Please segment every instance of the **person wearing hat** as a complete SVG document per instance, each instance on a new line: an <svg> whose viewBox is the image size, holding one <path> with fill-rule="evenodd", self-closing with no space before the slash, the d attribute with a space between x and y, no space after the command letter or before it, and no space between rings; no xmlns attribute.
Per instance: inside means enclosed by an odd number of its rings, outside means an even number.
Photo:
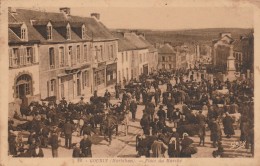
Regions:
<svg viewBox="0 0 260 166"><path fill-rule="evenodd" d="M73 151L72 156L73 158L77 158L82 157L80 146L80 143L77 143L74 148Z"/></svg>
<svg viewBox="0 0 260 166"><path fill-rule="evenodd" d="M168 149L168 154L169 158L175 158L180 156L180 147L179 138L173 137L172 137L169 142Z"/></svg>
<svg viewBox="0 0 260 166"><path fill-rule="evenodd" d="M202 143L204 147L205 139L205 132L206 118L202 113L202 110L199 110L199 112L196 116L197 122L199 126L200 139L201 137L202 139L201 138L200 141L199 145L200 147L201 143Z"/></svg>
<svg viewBox="0 0 260 166"><path fill-rule="evenodd" d="M224 129L224 133L225 133L227 138L231 138L232 137L230 136L235 134L234 130L233 125L234 122L232 118L229 114L230 113L226 112L225 116L222 121L223 123Z"/></svg>
<svg viewBox="0 0 260 166"><path fill-rule="evenodd" d="M187 133L183 133L183 138L181 142L181 148L180 157L189 158L191 158L191 154L192 156L191 151L190 153L188 149L191 148L191 144L192 145L194 141L191 139L190 139L188 134Z"/></svg>
<svg viewBox="0 0 260 166"><path fill-rule="evenodd" d="M89 138L87 134L84 134L83 138L80 142L80 148L82 152L83 155L84 153L84 157L92 157L92 152L91 148L92 146L92 142Z"/></svg>
<svg viewBox="0 0 260 166"><path fill-rule="evenodd" d="M82 95L80 98L80 101L77 103L80 105L85 105L84 98Z"/></svg>
<svg viewBox="0 0 260 166"><path fill-rule="evenodd" d="M157 113L158 118L159 116L159 120L165 121L166 117L165 109L164 111L163 109L163 105L161 105L160 104L159 109Z"/></svg>
<svg viewBox="0 0 260 166"><path fill-rule="evenodd" d="M72 134L74 130L74 126L71 124L70 120L67 119L66 122L63 127L63 131L65 135L65 145L67 148L71 148L72 138Z"/></svg>
<svg viewBox="0 0 260 166"><path fill-rule="evenodd" d="M31 152L31 156L33 157L37 157L41 158L44 157L44 154L42 149L39 144L36 144L35 147Z"/></svg>
<svg viewBox="0 0 260 166"><path fill-rule="evenodd" d="M67 100L66 102L65 97L62 97L62 100L60 102L62 105L67 106Z"/></svg>
<svg viewBox="0 0 260 166"><path fill-rule="evenodd" d="M104 94L104 96L106 103L106 109L110 108L110 99L111 95L109 91L108 92L107 88Z"/></svg>
<svg viewBox="0 0 260 166"><path fill-rule="evenodd" d="M215 148L217 144L218 141L221 141L221 136L222 134L220 126L218 122L217 122L215 117L214 117L210 120L209 124L209 128L211 132L210 134L210 138L212 142L213 147Z"/></svg>
<svg viewBox="0 0 260 166"><path fill-rule="evenodd" d="M140 121L140 124L143 130L143 133L146 135L150 135L150 122L149 115L145 114L144 113Z"/></svg>
<svg viewBox="0 0 260 166"><path fill-rule="evenodd" d="M49 142L51 146L52 150L52 154L53 158L58 157L58 153L59 143L60 142L57 131L54 129L52 132Z"/></svg>
<svg viewBox="0 0 260 166"><path fill-rule="evenodd" d="M91 132L95 133L96 134L95 130L93 129L90 123L85 123L82 128L80 132L80 135L85 135L85 134L89 136L91 136Z"/></svg>
<svg viewBox="0 0 260 166"><path fill-rule="evenodd" d="M172 117L172 118L174 122L174 125L177 129L178 125L178 124L181 118L181 114L182 115L179 108L176 108L176 111L173 112Z"/></svg>
<svg viewBox="0 0 260 166"><path fill-rule="evenodd" d="M130 111L132 115L132 120L135 121L136 114L137 108L137 104L135 99L132 99L131 103L130 104Z"/></svg>

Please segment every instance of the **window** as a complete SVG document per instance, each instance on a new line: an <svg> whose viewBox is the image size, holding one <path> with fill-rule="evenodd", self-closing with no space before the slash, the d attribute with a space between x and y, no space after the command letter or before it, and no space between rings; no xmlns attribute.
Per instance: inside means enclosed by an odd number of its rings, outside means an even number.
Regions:
<svg viewBox="0 0 260 166"><path fill-rule="evenodd" d="M98 59L98 48L99 47L95 46L95 55L93 56L96 58L94 58L96 62Z"/></svg>
<svg viewBox="0 0 260 166"><path fill-rule="evenodd" d="M172 57L169 57L169 61L172 61Z"/></svg>
<svg viewBox="0 0 260 166"><path fill-rule="evenodd" d="M108 45L107 48L108 53L107 53L110 60L112 58L110 53L110 49Z"/></svg>
<svg viewBox="0 0 260 166"><path fill-rule="evenodd" d="M142 55L141 54L139 55L140 59L140 63L142 63Z"/></svg>
<svg viewBox="0 0 260 166"><path fill-rule="evenodd" d="M165 64L162 64L162 68L165 69Z"/></svg>
<svg viewBox="0 0 260 166"><path fill-rule="evenodd" d="M57 80L53 79L50 81L50 88L51 92L54 92L55 91L56 81Z"/></svg>
<svg viewBox="0 0 260 166"><path fill-rule="evenodd" d="M24 74L20 76L19 76L16 81L16 97L23 98L24 96L32 94L32 81L31 76L27 75L28 74Z"/></svg>
<svg viewBox="0 0 260 166"><path fill-rule="evenodd" d="M104 47L100 46L100 50L101 60L104 60L103 53L103 48Z"/></svg>
<svg viewBox="0 0 260 166"><path fill-rule="evenodd" d="M72 66L73 65L75 64L75 59L73 55L73 51L72 46L69 46L68 49L68 56L70 60Z"/></svg>
<svg viewBox="0 0 260 166"><path fill-rule="evenodd" d="M88 80L89 76L89 72L87 71L83 71L82 74L82 86L84 90L84 87L89 87L89 78Z"/></svg>
<svg viewBox="0 0 260 166"><path fill-rule="evenodd" d="M21 30L21 39L24 40L26 39L26 30L27 29L23 28Z"/></svg>
<svg viewBox="0 0 260 166"><path fill-rule="evenodd" d="M128 60L128 52L126 52L126 63Z"/></svg>
<svg viewBox="0 0 260 166"><path fill-rule="evenodd" d="M111 52L110 50L111 58L113 58L114 51L113 48L114 50L113 45L110 46Z"/></svg>
<svg viewBox="0 0 260 166"><path fill-rule="evenodd" d="M47 40L52 40L52 27L53 26L49 25L47 27Z"/></svg>
<svg viewBox="0 0 260 166"><path fill-rule="evenodd" d="M55 68L55 61L54 48L49 48L49 57L50 67L51 69Z"/></svg>
<svg viewBox="0 0 260 166"><path fill-rule="evenodd" d="M77 63L80 63L80 45L77 45L76 54L77 59Z"/></svg>
<svg viewBox="0 0 260 166"><path fill-rule="evenodd" d="M31 47L27 47L26 50L26 64L30 64L34 61L32 61L33 53L33 48Z"/></svg>
<svg viewBox="0 0 260 166"><path fill-rule="evenodd" d="M165 57L163 55L162 57L162 61L165 61Z"/></svg>
<svg viewBox="0 0 260 166"><path fill-rule="evenodd" d="M170 63L169 65L169 69L173 68L172 67Z"/></svg>
<svg viewBox="0 0 260 166"><path fill-rule="evenodd" d="M86 34L85 36L86 33L85 30L85 25L83 25L82 28L82 39L85 39Z"/></svg>
<svg viewBox="0 0 260 166"><path fill-rule="evenodd" d="M66 36L67 40L70 40L71 38L71 29L69 25L69 23L66 28Z"/></svg>
<svg viewBox="0 0 260 166"><path fill-rule="evenodd" d="M64 91L64 86L65 78L63 76L61 79L61 84L60 85L61 93L60 91L61 95L61 98L65 96Z"/></svg>
<svg viewBox="0 0 260 166"><path fill-rule="evenodd" d="M87 45L84 45L83 52L84 50L84 61L88 61L88 51L87 53L88 49L87 51Z"/></svg>
<svg viewBox="0 0 260 166"><path fill-rule="evenodd" d="M59 50L60 63L60 67L64 67L65 65L65 60L64 47L60 47Z"/></svg>
<svg viewBox="0 0 260 166"><path fill-rule="evenodd" d="M9 58L10 56L9 64L10 62L10 67L17 66L18 64L18 57L19 59L18 54L18 48L14 48L10 51Z"/></svg>
<svg viewBox="0 0 260 166"><path fill-rule="evenodd" d="M124 63L124 53L122 51L122 63Z"/></svg>

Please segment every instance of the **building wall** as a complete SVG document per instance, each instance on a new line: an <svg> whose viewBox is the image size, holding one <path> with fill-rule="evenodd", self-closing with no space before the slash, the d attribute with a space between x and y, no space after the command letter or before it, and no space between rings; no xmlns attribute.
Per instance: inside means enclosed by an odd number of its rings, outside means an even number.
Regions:
<svg viewBox="0 0 260 166"><path fill-rule="evenodd" d="M92 88L91 66L92 58L92 48L90 42L79 42L77 43L67 43L55 44L41 45L39 49L40 61L40 84L41 98L45 98L51 96L55 96L60 100L62 96L70 100L90 92ZM83 81L82 74L86 69L89 72L87 80L89 83L87 87L83 86ZM54 52L54 66L50 66L50 48L53 48ZM64 48L64 64L61 57L58 50L62 47ZM84 45L86 45L87 51L86 49L87 54L84 54ZM79 45L80 51L80 55L76 52ZM72 54L68 53L70 52L70 46L72 49ZM71 70L75 67L75 71Z"/></svg>
<svg viewBox="0 0 260 166"><path fill-rule="evenodd" d="M143 73L143 69L144 65L147 65L148 63L148 49L141 49L137 51L138 53L137 52L138 56L137 61L139 66L138 75L141 75ZM149 69L149 64L148 67Z"/></svg>
<svg viewBox="0 0 260 166"><path fill-rule="evenodd" d="M124 51L118 52L118 56L116 57L118 57L117 66L117 71L118 75L117 82L123 82L124 76L127 82L128 81L131 79L131 64L134 57L133 58L134 54L134 51L132 50L127 50L129 51Z"/></svg>
<svg viewBox="0 0 260 166"><path fill-rule="evenodd" d="M177 61L178 63L177 55L175 54L158 54L158 68L160 69L164 69L164 67L165 65L165 69L176 69L178 68L178 64ZM164 60L163 58L164 56Z"/></svg>
<svg viewBox="0 0 260 166"><path fill-rule="evenodd" d="M38 97L40 96L39 83L39 68L38 49L38 45L34 44L35 45L31 45L21 46L23 45L15 46L9 46L9 71L8 75L9 77L9 102L13 102L16 99L20 97L16 95L17 93L16 86L17 80L21 75L25 74L30 76L32 80L31 92L32 92L31 95L27 95L28 97L32 96L36 96ZM22 52L22 50L26 49L28 47L33 48L33 62L31 63L25 63L22 65L21 66L19 62L17 65L12 64L12 62L10 62L12 59L13 55L12 51L14 48L17 49L21 50L21 52L20 51L19 56L23 56L24 60L25 60L26 53L24 52Z"/></svg>

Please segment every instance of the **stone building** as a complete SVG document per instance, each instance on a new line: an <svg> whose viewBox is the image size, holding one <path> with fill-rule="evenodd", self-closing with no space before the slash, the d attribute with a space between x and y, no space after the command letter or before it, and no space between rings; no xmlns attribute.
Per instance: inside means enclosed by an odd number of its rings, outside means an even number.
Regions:
<svg viewBox="0 0 260 166"><path fill-rule="evenodd" d="M47 12L23 9L10 9L8 14L9 18L9 34L10 80L14 85L9 90L10 94L14 94L9 99L10 102L17 98L36 96L41 99L56 97L57 101L63 97L71 101L77 99L82 96L90 96L94 90L103 89L116 82L117 69L116 58L117 58L118 44L117 40L112 34L100 21L100 15L96 13L91 14L91 17L81 17L71 15L70 8L60 8L60 12Z"/></svg>

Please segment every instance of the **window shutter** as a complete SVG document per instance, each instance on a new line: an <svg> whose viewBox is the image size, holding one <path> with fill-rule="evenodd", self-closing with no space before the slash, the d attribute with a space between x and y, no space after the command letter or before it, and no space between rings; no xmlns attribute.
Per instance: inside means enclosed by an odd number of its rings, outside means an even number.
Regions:
<svg viewBox="0 0 260 166"><path fill-rule="evenodd" d="M26 52L25 48L22 48L22 53L23 61L23 65L26 65Z"/></svg>
<svg viewBox="0 0 260 166"><path fill-rule="evenodd" d="M47 81L47 97L49 97L49 81Z"/></svg>
<svg viewBox="0 0 260 166"><path fill-rule="evenodd" d="M59 50L56 49L56 53L55 50L53 51L54 52L54 60L55 60L55 63L54 63L55 64L55 67L58 67L59 66L59 53L57 53ZM53 48L54 49L54 48Z"/></svg>
<svg viewBox="0 0 260 166"><path fill-rule="evenodd" d="M13 67L13 60L12 53L12 49L9 49L9 67Z"/></svg>
<svg viewBox="0 0 260 166"><path fill-rule="evenodd" d="M35 47L32 47L32 51L33 49L32 54L33 54L32 57L32 62L35 63L36 63L36 52Z"/></svg>

